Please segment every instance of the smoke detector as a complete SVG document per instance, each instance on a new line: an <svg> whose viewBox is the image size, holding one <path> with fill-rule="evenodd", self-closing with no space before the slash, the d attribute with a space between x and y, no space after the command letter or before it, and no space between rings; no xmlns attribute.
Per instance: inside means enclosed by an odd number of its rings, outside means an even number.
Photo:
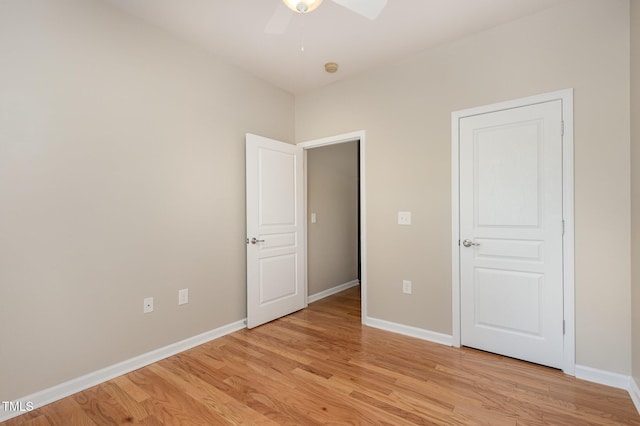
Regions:
<svg viewBox="0 0 640 426"><path fill-rule="evenodd" d="M331 73L331 74L335 73L338 69L338 64L334 62L328 62L324 65L326 73Z"/></svg>

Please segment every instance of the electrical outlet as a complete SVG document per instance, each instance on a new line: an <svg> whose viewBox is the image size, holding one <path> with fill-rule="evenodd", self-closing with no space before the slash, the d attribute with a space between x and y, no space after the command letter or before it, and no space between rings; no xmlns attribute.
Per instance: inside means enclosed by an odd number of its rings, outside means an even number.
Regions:
<svg viewBox="0 0 640 426"><path fill-rule="evenodd" d="M403 293L408 294L412 294L412 282L408 280L403 280Z"/></svg>
<svg viewBox="0 0 640 426"><path fill-rule="evenodd" d="M143 300L143 313L148 313L153 312L154 308L154 301L153 297L148 297Z"/></svg>
<svg viewBox="0 0 640 426"><path fill-rule="evenodd" d="M183 289L179 290L178 299L178 304L180 305L187 304L188 302L188 288Z"/></svg>

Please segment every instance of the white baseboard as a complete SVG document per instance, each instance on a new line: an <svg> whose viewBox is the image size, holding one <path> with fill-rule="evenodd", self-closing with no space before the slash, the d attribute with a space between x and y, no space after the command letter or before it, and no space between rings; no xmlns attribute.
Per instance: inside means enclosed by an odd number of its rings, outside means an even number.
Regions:
<svg viewBox="0 0 640 426"><path fill-rule="evenodd" d="M452 346L453 340L452 336L432 331L414 327L375 318L368 317L363 319L363 324L373 327L417 338L424 340L449 346Z"/></svg>
<svg viewBox="0 0 640 426"><path fill-rule="evenodd" d="M16 400L23 408L27 407L28 411L38 408L122 375L213 340L246 327L245 319L235 322L186 339L124 361L90 373ZM5 404L0 404L0 422L2 422L25 413L25 411L8 411Z"/></svg>
<svg viewBox="0 0 640 426"><path fill-rule="evenodd" d="M632 377L617 373L615 373L584 366L576 365L575 368L575 377L581 379L593 382L626 390L629 394L639 414L640 414L640 386L636 380Z"/></svg>
<svg viewBox="0 0 640 426"><path fill-rule="evenodd" d="M345 290L356 286L360 284L359 280L353 280L353 281L336 286L318 293L308 296L307 301L309 304L317 301Z"/></svg>
<svg viewBox="0 0 640 426"><path fill-rule="evenodd" d="M630 376L621 374L579 365L575 365L575 378L581 379L605 385L622 389L629 391L631 379Z"/></svg>
<svg viewBox="0 0 640 426"><path fill-rule="evenodd" d="M637 380L636 380L632 377L630 381L630 384L629 393L634 404L639 414L640 414L640 385Z"/></svg>

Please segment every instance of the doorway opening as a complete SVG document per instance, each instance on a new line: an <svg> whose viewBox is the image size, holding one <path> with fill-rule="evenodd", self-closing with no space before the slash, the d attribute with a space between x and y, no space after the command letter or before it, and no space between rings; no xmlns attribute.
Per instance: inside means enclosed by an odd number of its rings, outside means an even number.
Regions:
<svg viewBox="0 0 640 426"><path fill-rule="evenodd" d="M361 319L364 323L366 316L366 258L364 153L365 135L363 131L297 144L304 149L305 168L305 186L306 190L305 205L307 253L307 268L306 272L308 304L355 286L360 285Z"/></svg>

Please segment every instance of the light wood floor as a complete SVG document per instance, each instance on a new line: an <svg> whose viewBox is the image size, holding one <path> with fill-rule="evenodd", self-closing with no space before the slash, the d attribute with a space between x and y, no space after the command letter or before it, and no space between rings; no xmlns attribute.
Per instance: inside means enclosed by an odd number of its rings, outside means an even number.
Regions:
<svg viewBox="0 0 640 426"><path fill-rule="evenodd" d="M5 425L102 425L136 423L152 425L167 424L213 425L222 424L388 424L586 425L640 425L640 418L627 392L575 379L555 370L466 348L456 349L361 326L358 287L312 304L308 309L250 331L242 330L123 376L8 421Z"/></svg>

